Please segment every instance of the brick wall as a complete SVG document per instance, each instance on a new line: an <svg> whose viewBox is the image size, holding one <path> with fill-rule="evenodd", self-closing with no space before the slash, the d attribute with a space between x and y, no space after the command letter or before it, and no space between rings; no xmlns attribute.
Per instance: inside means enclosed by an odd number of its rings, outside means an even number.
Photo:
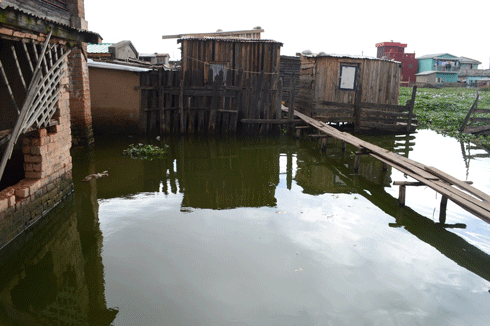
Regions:
<svg viewBox="0 0 490 326"><path fill-rule="evenodd" d="M0 191L0 248L33 222L41 217L54 207L64 198L73 191L72 174L72 161L70 153L71 144L70 113L70 95L67 89L69 85L69 78L66 73L61 82L61 93L58 105L58 109L54 117L58 124L48 128L43 128L29 134L23 139L24 168L26 178L14 185Z"/></svg>
<svg viewBox="0 0 490 326"><path fill-rule="evenodd" d="M89 73L86 54L87 44L81 44L80 46L73 48L69 56L69 66L71 77L70 90L70 98L71 120L74 146L85 146L94 142L92 124L89 77Z"/></svg>

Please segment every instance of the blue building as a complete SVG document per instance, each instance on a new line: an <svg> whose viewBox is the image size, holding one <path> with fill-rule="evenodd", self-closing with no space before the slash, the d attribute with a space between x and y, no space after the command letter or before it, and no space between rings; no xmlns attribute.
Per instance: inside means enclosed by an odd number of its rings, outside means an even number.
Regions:
<svg viewBox="0 0 490 326"><path fill-rule="evenodd" d="M457 83L459 74L463 70L476 70L481 62L465 57L459 57L446 53L440 53L436 54L425 55L417 58L418 60L418 72L416 75L417 82L439 85L446 83Z"/></svg>

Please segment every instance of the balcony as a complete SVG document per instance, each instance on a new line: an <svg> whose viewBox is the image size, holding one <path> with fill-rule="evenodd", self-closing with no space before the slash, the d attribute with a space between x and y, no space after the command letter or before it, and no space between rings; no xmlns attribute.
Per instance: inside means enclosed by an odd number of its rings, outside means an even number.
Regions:
<svg viewBox="0 0 490 326"><path fill-rule="evenodd" d="M439 65L435 66L435 71L439 71L444 72L442 71L452 72L456 72L460 70L460 67L458 66L451 65L441 66L437 66Z"/></svg>

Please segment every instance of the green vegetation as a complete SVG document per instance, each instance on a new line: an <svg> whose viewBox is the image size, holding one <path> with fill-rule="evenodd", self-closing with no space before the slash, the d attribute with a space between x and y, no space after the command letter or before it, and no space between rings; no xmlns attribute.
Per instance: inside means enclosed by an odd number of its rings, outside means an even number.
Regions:
<svg viewBox="0 0 490 326"><path fill-rule="evenodd" d="M490 138L488 137L460 133L459 130L468 112L476 98L477 90L473 88L421 88L418 89L414 107L414 111L418 119L420 129L432 129L442 134L451 136L461 140L475 142L490 148ZM479 91L480 96L478 103L478 108L490 109L490 92L486 91ZM400 95L399 102L402 106L411 98L412 88L400 87Z"/></svg>
<svg viewBox="0 0 490 326"><path fill-rule="evenodd" d="M136 144L138 145L130 144L128 149L123 150L123 155L135 159L151 159L149 160L166 157L165 155L169 146L166 143L163 148L158 146L150 145L149 144L145 145L141 143Z"/></svg>

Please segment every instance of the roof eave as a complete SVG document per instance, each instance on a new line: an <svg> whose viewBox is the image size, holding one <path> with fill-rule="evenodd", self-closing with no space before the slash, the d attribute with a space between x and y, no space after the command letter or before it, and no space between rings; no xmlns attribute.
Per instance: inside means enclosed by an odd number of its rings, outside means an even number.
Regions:
<svg viewBox="0 0 490 326"><path fill-rule="evenodd" d="M96 33L76 28L41 17L26 12L9 6L0 9L0 24L14 27L33 32L46 34L49 30L53 31L53 36L59 38L72 41L87 43L99 43L102 39L100 35Z"/></svg>

